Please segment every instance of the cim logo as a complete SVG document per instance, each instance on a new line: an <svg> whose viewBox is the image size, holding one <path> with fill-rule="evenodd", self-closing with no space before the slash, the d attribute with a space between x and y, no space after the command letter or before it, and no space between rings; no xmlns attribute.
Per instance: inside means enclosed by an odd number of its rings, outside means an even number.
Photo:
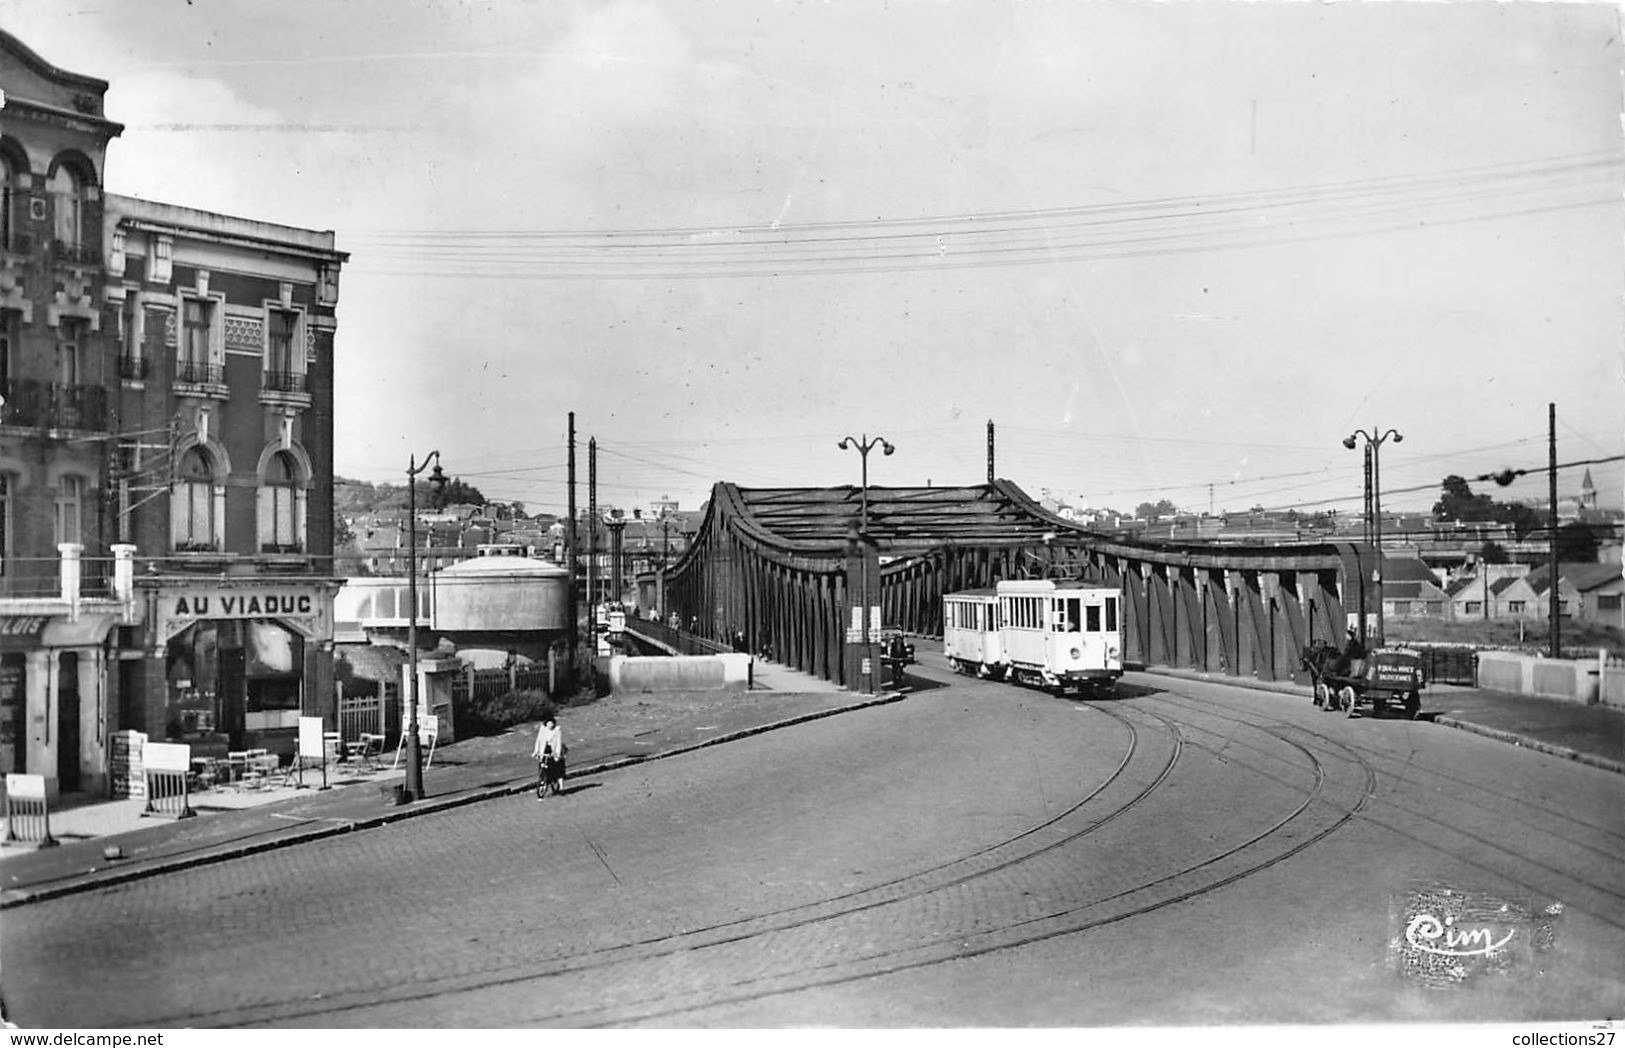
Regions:
<svg viewBox="0 0 1625 1048"><path fill-rule="evenodd" d="M1394 965L1402 976L1434 986L1456 984L1487 976L1507 976L1534 971L1533 955L1553 948L1557 921L1562 912L1562 904L1556 902L1537 914L1526 900L1503 898L1486 893L1463 891L1448 887L1426 887L1413 890L1394 900L1390 950Z"/></svg>

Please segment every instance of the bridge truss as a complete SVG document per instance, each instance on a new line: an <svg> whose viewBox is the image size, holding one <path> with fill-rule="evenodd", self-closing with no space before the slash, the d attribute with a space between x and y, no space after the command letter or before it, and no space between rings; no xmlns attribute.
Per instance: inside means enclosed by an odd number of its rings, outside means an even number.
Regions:
<svg viewBox="0 0 1625 1048"><path fill-rule="evenodd" d="M1009 480L967 487L869 487L866 526L860 488L748 488L716 483L700 531L684 558L665 573L666 606L691 633L726 642L742 636L752 650L770 649L773 659L849 687L868 689L874 678L861 675L874 650L859 631L859 607L879 605L881 624L923 635L940 636L943 594L1011 579L1041 577L1071 578L1120 588L1124 595L1126 661L1266 679L1290 678L1299 673L1298 652L1314 639L1340 640L1351 616L1375 615L1381 598L1371 546L1347 542L1247 545L1131 541L1101 534L1046 511Z"/></svg>

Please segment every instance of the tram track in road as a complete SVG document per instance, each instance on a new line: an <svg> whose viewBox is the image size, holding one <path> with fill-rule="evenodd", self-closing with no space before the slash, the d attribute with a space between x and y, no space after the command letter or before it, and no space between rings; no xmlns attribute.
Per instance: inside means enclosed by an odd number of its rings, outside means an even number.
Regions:
<svg viewBox="0 0 1625 1048"><path fill-rule="evenodd" d="M538 1022L611 1026L664 1021L697 1011L753 1002L764 998L959 961L1111 925L1207 895L1292 858L1346 826L1372 799L1377 784L1373 767L1349 753L1345 764L1359 772L1357 798L1348 808L1323 797L1326 767L1307 747L1276 734L1280 740L1302 752L1314 766L1315 785L1293 811L1246 840L1171 873L1093 899L947 941L928 942L912 948L874 952L858 959L849 958L788 974L768 975L734 983L731 994L683 1002L647 1000L634 1010L585 1009L562 1014L535 1017ZM1320 801L1330 821L1291 846L1256 860L1243 854L1276 837Z"/></svg>
<svg viewBox="0 0 1625 1048"><path fill-rule="evenodd" d="M1053 816L971 852L897 878L811 902L605 948L551 957L545 962L491 968L477 976L444 980L450 985L417 982L394 993L386 986L355 988L316 1002L305 1000L168 1017L162 1023L178 1025L214 1024L239 1025L331 1014L378 1005L380 991L399 1000L413 1000L557 975L582 973L627 962L631 958L719 947L763 935L836 919L904 901L993 874L1073 842L1108 825L1144 802L1169 776L1183 752L1184 740L1168 720L1152 714L1146 718L1162 730L1156 737L1167 742L1166 752L1147 753L1146 734L1136 719L1112 710L1099 711L1124 727L1128 739L1121 761L1100 784ZM346 998L372 993L362 1001Z"/></svg>
<svg viewBox="0 0 1625 1048"><path fill-rule="evenodd" d="M1557 878L1607 901L1611 906L1589 906L1585 910L1601 922L1625 931L1625 890L1602 884L1530 854L1544 850L1528 848L1528 840L1537 835L1549 835L1608 864L1620 862L1618 851L1597 846L1585 838L1598 835L1621 839L1625 835L1578 820L1516 794L1432 769L1361 744L1339 740L1285 719L1214 704L1211 700L1169 688L1151 696L1158 701L1191 712L1238 721L1277 723L1362 756L1392 789L1381 799L1381 808L1364 812L1362 817L1371 824L1487 872L1533 894L1559 894L1552 891L1550 878ZM1497 820L1516 824L1522 830L1515 834L1520 848L1466 828L1460 820L1446 818L1398 799L1436 791L1438 786L1417 777L1419 773L1533 814L1498 812ZM1381 809L1389 809L1430 829L1420 834L1381 816ZM1565 836L1551 829L1547 822L1558 815L1582 837ZM1527 874L1508 869L1515 865L1530 868L1549 880L1546 886L1535 884ZM1443 837L1461 838L1475 847L1471 852L1445 846ZM1476 799L1460 803L1475 813L1486 806ZM1485 851L1502 857L1500 864L1492 864L1484 858ZM1375 762L1391 765L1400 770L1378 769ZM1202 730L1186 722L1181 722L1186 731ZM1565 905L1574 905L1574 894L1569 892Z"/></svg>
<svg viewBox="0 0 1625 1048"><path fill-rule="evenodd" d="M1304 744L1264 728L1252 728L1298 753L1309 781L1296 786L1300 796L1285 814L1248 837L1171 871L1145 871L1136 879L1032 911L1010 913L982 927L937 929L906 942L884 941L857 952L843 947L833 958L793 942L830 925L982 888L1009 871L1030 866L1080 844L1099 829L1152 801L1179 764L1186 745L1177 726L1155 712L1088 706L1129 726L1132 751L1141 749L1140 716L1161 727L1156 736L1173 740L1160 764L1124 802L1078 827L1065 824L1122 777L1132 755L1091 795L1062 814L964 857L896 880L792 908L646 941L482 972L436 985L419 983L403 989L400 999L449 998L532 982L548 982L564 1000L592 1000L594 995L569 992L569 986L614 971L616 986L661 986L671 981L673 968L691 972L699 950L754 950L776 960L804 958L754 976L697 987L673 987L578 1009L552 1010L529 1017L533 1022L572 1025L618 1025L661 1020L714 1008L1006 950L1111 924L1207 894L1289 859L1334 833L1370 801L1376 782L1369 764L1339 754L1334 796L1326 797L1327 764ZM362 1001L303 1002L212 1019L232 1024L299 1021L312 1015L375 1007L378 997ZM1301 825L1307 812L1318 815L1313 825Z"/></svg>

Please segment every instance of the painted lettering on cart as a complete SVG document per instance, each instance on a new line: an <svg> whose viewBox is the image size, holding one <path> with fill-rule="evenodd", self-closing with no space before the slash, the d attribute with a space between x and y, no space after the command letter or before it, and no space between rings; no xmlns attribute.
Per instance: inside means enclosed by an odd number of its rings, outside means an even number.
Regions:
<svg viewBox="0 0 1625 1048"><path fill-rule="evenodd" d="M206 595L180 596L176 598L173 613L174 617L216 617L237 618L256 617L309 616L315 613L311 595L283 594L231 594L227 595Z"/></svg>

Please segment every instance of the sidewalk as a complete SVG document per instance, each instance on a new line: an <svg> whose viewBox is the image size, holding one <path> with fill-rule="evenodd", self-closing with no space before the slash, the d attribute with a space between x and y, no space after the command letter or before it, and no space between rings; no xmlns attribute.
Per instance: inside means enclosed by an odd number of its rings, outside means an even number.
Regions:
<svg viewBox="0 0 1625 1048"><path fill-rule="evenodd" d="M208 790L191 796L198 817L177 820L142 817L145 802L139 799L84 804L50 814L51 831L60 846L41 849L24 846L0 847L0 909L288 846L534 789L536 770L531 753L535 725L523 725L502 735L474 737L438 748L423 775L425 798L403 805L393 804L393 788L404 778L404 768L390 770L393 753L386 754L377 773L328 772L329 789L321 790L321 771L305 771L303 789L278 785L257 791ZM753 691L619 695L560 709L559 717L569 748L569 781L827 716L899 700L900 694L861 695L779 665L758 663ZM104 851L117 848L117 858L108 858Z"/></svg>
<svg viewBox="0 0 1625 1048"><path fill-rule="evenodd" d="M1615 707L1580 703L1436 683L1425 688L1420 719L1496 739L1620 774L1625 774L1625 710ZM1233 684L1303 697L1306 703L1313 701L1310 687L1286 681L1239 680L1227 676L1172 669L1146 669L1144 673Z"/></svg>

